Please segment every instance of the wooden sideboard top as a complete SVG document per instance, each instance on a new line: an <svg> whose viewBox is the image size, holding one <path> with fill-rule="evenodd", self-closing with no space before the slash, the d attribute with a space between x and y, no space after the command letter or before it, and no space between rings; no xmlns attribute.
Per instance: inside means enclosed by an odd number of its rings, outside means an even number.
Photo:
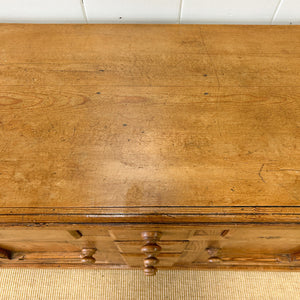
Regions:
<svg viewBox="0 0 300 300"><path fill-rule="evenodd" d="M223 220L237 220L241 214L254 222L264 218L270 222L285 220L299 222L300 206L300 26L138 25L46 25L0 24L0 195L2 220L35 220L58 221L58 216L74 215L73 220L98 220L94 215L101 215L106 220L113 216L122 221L128 221L127 215L140 221L172 216L187 221L202 214L217 216Z"/></svg>

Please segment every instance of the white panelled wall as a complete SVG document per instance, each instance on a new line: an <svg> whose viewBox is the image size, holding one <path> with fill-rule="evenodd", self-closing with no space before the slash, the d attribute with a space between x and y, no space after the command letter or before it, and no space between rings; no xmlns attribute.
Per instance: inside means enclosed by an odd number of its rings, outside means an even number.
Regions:
<svg viewBox="0 0 300 300"><path fill-rule="evenodd" d="M0 0L0 23L148 23L223 24L300 24L300 0Z"/></svg>

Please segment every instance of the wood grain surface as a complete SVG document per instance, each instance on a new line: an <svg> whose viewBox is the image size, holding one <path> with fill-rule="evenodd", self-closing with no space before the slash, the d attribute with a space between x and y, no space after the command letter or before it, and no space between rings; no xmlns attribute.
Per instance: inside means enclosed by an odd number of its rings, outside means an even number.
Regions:
<svg viewBox="0 0 300 300"><path fill-rule="evenodd" d="M186 207L248 206L277 207L292 207L289 214L300 210L300 26L231 26L163 25L10 25L1 24L0 29L0 198L2 210L7 207L14 208L11 213L18 213L18 207L37 208L82 208L81 213L90 208L115 208L118 215L130 207L146 208L156 206L152 213L163 209L168 213L167 207L178 207L178 213Z"/></svg>

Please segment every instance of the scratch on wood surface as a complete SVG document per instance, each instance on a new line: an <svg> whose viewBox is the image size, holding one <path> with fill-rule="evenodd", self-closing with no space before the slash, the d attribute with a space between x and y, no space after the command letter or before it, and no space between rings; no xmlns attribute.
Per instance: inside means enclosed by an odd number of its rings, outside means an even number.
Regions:
<svg viewBox="0 0 300 300"><path fill-rule="evenodd" d="M264 164L262 164L258 174L262 181L263 182L265 183L265 181L261 174L262 171L264 167Z"/></svg>
<svg viewBox="0 0 300 300"><path fill-rule="evenodd" d="M214 64L214 61L210 55L210 53L207 48L204 38L202 30L200 30L200 35L203 46L210 61L210 63L216 78L218 84L217 99L216 103L217 107L216 106L217 112L218 112L220 101L219 95L220 89L220 81L218 75L217 70ZM221 129L221 128L218 117L216 118L216 122L218 129L219 134L220 138L222 136ZM207 74L202 75L205 77L207 77Z"/></svg>
<svg viewBox="0 0 300 300"><path fill-rule="evenodd" d="M203 33L201 29L200 30L200 37L203 45L206 52L206 56L207 55L209 59L213 70L217 80L218 86L219 88L220 86L220 81L218 75L217 70L214 64L214 61L210 55L210 53L207 48L206 43L205 44ZM207 75L208 74L204 74L205 78Z"/></svg>
<svg viewBox="0 0 300 300"><path fill-rule="evenodd" d="M279 171L289 171L296 172L300 172L300 169L279 169Z"/></svg>

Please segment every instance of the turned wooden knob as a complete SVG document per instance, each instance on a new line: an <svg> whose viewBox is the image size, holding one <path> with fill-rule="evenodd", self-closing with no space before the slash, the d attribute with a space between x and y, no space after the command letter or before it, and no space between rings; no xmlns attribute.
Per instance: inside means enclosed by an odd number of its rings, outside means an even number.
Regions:
<svg viewBox="0 0 300 300"><path fill-rule="evenodd" d="M218 257L214 256L216 257L209 257L208 260L209 263L218 263L222 262L222 259Z"/></svg>
<svg viewBox="0 0 300 300"><path fill-rule="evenodd" d="M161 234L161 232L151 231L147 232L142 232L141 237L142 235L143 240L145 240L145 241L154 243L159 240L160 240Z"/></svg>
<svg viewBox="0 0 300 300"><path fill-rule="evenodd" d="M160 238L162 233L158 232L144 232L141 234L143 239L145 242L141 249L141 252L147 256L144 260L144 266L145 266L144 270L144 274L148 276L152 276L156 274L157 270L156 265L157 265L159 261L156 257L160 252L161 251L161 247L156 243Z"/></svg>
<svg viewBox="0 0 300 300"><path fill-rule="evenodd" d="M153 256L158 255L161 250L161 248L158 244L154 243L155 244L150 243L152 244L148 243L150 244L146 244L141 248L141 252L148 256Z"/></svg>
<svg viewBox="0 0 300 300"><path fill-rule="evenodd" d="M210 257L208 258L208 262L211 263L218 263L222 262L222 259L217 256L217 255L220 250L220 248L211 247L207 247L209 248L206 248L206 250Z"/></svg>
<svg viewBox="0 0 300 300"><path fill-rule="evenodd" d="M96 260L93 256L95 254L96 250L95 248L85 248L81 250L81 262L85 264L93 264L97 261Z"/></svg>
<svg viewBox="0 0 300 300"><path fill-rule="evenodd" d="M144 259L144 266L147 267L154 267L157 263L158 265L159 260L155 257L148 257Z"/></svg>
<svg viewBox="0 0 300 300"><path fill-rule="evenodd" d="M148 276L152 276L156 274L157 270L158 269L154 266L160 261L155 257L148 257L144 259L144 266L145 266L144 270L144 274Z"/></svg>
<svg viewBox="0 0 300 300"><path fill-rule="evenodd" d="M153 267L147 267L145 268L144 269L144 274L147 276L154 276L156 274L157 270L157 268Z"/></svg>

